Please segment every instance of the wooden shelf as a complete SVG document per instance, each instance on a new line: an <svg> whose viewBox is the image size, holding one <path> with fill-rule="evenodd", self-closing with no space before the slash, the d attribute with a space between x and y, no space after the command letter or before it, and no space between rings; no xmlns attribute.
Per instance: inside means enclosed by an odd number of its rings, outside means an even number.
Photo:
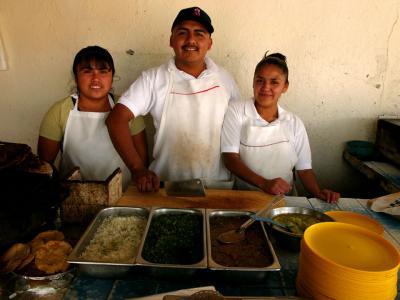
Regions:
<svg viewBox="0 0 400 300"><path fill-rule="evenodd" d="M346 150L343 153L344 160L370 180L375 182L382 188L389 193L394 193L400 191L400 169L396 166L387 162L375 161L363 161L352 155Z"/></svg>

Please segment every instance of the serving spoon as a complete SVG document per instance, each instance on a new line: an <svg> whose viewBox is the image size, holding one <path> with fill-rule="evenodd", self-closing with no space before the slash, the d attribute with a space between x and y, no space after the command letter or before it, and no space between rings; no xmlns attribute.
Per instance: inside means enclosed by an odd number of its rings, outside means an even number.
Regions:
<svg viewBox="0 0 400 300"><path fill-rule="evenodd" d="M261 217L253 215L251 218L256 221L266 222L267 223L280 227L285 230L292 233L296 233L294 229L293 230L293 225L289 224L284 224L276 221L271 218L265 217Z"/></svg>
<svg viewBox="0 0 400 300"><path fill-rule="evenodd" d="M244 240L245 236L245 232L247 228L255 222L257 217L259 217L265 213L269 212L270 209L283 198L283 195L275 195L269 203L255 214L251 216L249 220L242 224L239 228L225 232L221 233L217 238L218 241L224 244L227 244L238 243L243 240ZM271 220L274 222L276 221Z"/></svg>

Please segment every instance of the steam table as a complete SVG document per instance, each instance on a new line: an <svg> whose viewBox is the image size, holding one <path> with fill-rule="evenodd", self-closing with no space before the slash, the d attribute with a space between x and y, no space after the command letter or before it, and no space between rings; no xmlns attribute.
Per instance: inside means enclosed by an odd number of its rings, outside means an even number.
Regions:
<svg viewBox="0 0 400 300"><path fill-rule="evenodd" d="M226 282L219 282L209 278L200 278L189 279L185 278L179 279L160 279L140 274L134 274L122 279L101 279L89 277L82 274L77 274L64 298L68 300L85 299L95 299L99 300L104 299L113 300L140 297L183 289L204 286L215 286L216 290L225 296L260 297L271 297L271 299L284 299L287 297L295 295L295 282L298 265L298 253L294 253L278 247L272 241L282 267L280 272L270 272L265 282L250 283ZM286 197L286 206L300 206L312 208L322 211L339 210L351 211L368 215L376 219L384 225L385 231L384 236L400 250L400 221L387 215L371 211L367 206L367 199L363 199L341 198L339 204L329 204L316 199L309 199L302 197ZM396 300L400 300L400 293L398 293ZM398 289L400 292L400 287L398 283Z"/></svg>

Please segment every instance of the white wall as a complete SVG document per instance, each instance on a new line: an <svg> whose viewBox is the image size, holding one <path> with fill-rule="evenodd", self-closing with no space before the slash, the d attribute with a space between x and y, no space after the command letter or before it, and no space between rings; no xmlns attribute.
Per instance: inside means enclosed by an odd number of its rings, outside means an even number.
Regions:
<svg viewBox="0 0 400 300"><path fill-rule="evenodd" d="M185 1L181 0L150 1L144 0L0 0L0 29L9 70L0 71L0 140L27 143L36 151L36 142L41 118L52 103L68 94L73 84L71 73L72 60L76 52L85 46L97 44L108 49L116 62L117 76L114 85L116 93L120 93L137 77L141 70L163 63L173 52L168 46L171 23L181 8L197 5L207 11L212 18L215 29L213 36L214 44L209 55L233 74L244 96L250 96L252 76L255 65L266 50L283 52L288 58L290 87L288 93L281 98L281 104L301 117L307 127L313 152L314 168L322 184L346 193L361 188L355 179L358 175L343 162L341 156L345 141L355 139L374 140L376 119L380 115L400 115L399 101L400 97L400 43L399 0L218 0ZM134 50L134 55L127 55L128 48Z"/></svg>

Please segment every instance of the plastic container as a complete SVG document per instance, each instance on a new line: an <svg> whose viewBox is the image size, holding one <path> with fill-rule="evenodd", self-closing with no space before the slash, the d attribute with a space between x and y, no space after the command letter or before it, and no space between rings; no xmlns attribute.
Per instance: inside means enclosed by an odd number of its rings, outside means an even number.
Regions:
<svg viewBox="0 0 400 300"><path fill-rule="evenodd" d="M370 142L366 141L356 140L352 140L354 141L348 141L346 144L346 150L352 155L361 160L371 160L375 159L379 156L379 152L374 144Z"/></svg>

